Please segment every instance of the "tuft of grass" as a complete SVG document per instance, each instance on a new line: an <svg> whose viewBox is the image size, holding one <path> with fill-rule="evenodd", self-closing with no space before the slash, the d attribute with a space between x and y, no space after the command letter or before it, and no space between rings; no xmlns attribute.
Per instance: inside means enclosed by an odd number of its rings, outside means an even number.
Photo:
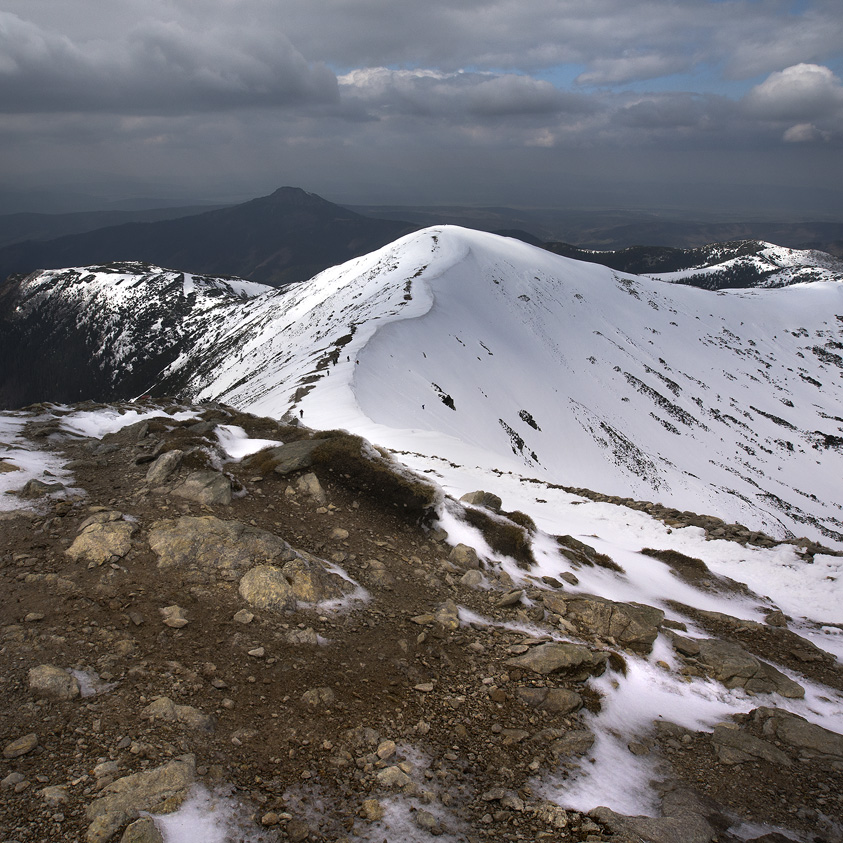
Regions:
<svg viewBox="0 0 843 843"><path fill-rule="evenodd" d="M422 519L439 501L440 493L437 487L412 473L387 456L377 451L363 438L344 431L319 432L319 438L326 440L313 451L313 466L317 473L329 472L333 481L366 495L382 505L401 509L414 519Z"/></svg>
<svg viewBox="0 0 843 843"><path fill-rule="evenodd" d="M465 520L480 531L488 544L495 552L515 559L519 566L523 568L528 568L536 564L527 530L522 526L505 517L495 515L485 510L466 507L463 513Z"/></svg>
<svg viewBox="0 0 843 843"><path fill-rule="evenodd" d="M602 567L620 573L625 573L624 569L605 554L599 552L594 548L568 535L554 536L562 553L573 562L590 567Z"/></svg>
<svg viewBox="0 0 843 843"><path fill-rule="evenodd" d="M533 534L537 532L537 527L533 519L526 513L518 511L500 513L511 521L526 529L529 533Z"/></svg>

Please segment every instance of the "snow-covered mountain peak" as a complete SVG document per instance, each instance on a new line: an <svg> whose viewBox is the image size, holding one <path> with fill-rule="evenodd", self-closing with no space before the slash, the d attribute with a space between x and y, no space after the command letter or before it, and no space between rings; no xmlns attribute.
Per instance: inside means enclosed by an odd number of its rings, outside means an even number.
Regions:
<svg viewBox="0 0 843 843"><path fill-rule="evenodd" d="M514 240L446 225L411 234L380 251L327 271L297 287L250 301L203 331L197 346L168 370L161 383L204 399L214 398L267 415L299 414L313 427L348 427L387 447L492 465L542 479L706 511L778 534L804 534L827 541L843 539L840 505L836 501L841 464L843 286L811 282L779 290L708 291L670 285L557 256Z"/></svg>
<svg viewBox="0 0 843 843"><path fill-rule="evenodd" d="M780 536L797 535L843 545L843 509L839 500L839 479L843 474L843 284L823 282L800 283L781 289L704 290L617 272L599 265L562 257L516 240L448 225L412 233L377 251L324 271L308 281L275 292L225 279L207 279L114 266L108 271L70 270L25 282L22 302L35 302L89 337L85 352L115 389L217 400L275 418L293 413L315 428L347 428L412 460L415 453L558 483L705 512Z"/></svg>

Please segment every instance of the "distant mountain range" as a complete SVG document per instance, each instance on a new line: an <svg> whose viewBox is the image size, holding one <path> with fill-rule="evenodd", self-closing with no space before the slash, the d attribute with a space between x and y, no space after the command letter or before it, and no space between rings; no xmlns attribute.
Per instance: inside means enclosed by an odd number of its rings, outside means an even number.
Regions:
<svg viewBox="0 0 843 843"><path fill-rule="evenodd" d="M642 499L671 501L676 508L710 512L779 535L802 535L843 545L843 526L837 494L843 467L843 284L831 280L772 289L706 292L559 256L509 238L442 225L408 235L381 249L330 269L304 283L276 290L229 279L203 278L137 264L42 272L5 286L0 297L0 355L4 361L0 398L8 407L32 400L110 399L147 393L221 402L276 418L294 414L313 427L349 429L393 450L432 453L445 462L492 461L496 469Z"/></svg>
<svg viewBox="0 0 843 843"><path fill-rule="evenodd" d="M41 269L51 269L123 261L139 261L203 274L232 275L276 286L308 279L323 269L376 249L416 227L403 222L367 218L298 188L284 187L270 195L241 204L180 218L148 222L132 222L44 241L19 242L0 249L0 279Z"/></svg>
<svg viewBox="0 0 843 843"><path fill-rule="evenodd" d="M68 214L20 214L0 216L0 282L11 274L26 274L35 270L134 261L205 275L231 275L274 286L305 280L324 269L379 248L406 233L433 224L452 224L509 235L556 252L635 273L666 272L711 265L704 251L708 244L728 242L736 260L773 243L786 248L843 254L843 223L826 222L794 224L685 222L660 220L652 215L621 212L515 210L510 208L424 208L342 207L298 188L285 187L268 196L220 209L188 208ZM743 261L715 280L710 275L700 282L725 286L751 286L769 281L770 266ZM801 262L805 266L825 259L810 257Z"/></svg>

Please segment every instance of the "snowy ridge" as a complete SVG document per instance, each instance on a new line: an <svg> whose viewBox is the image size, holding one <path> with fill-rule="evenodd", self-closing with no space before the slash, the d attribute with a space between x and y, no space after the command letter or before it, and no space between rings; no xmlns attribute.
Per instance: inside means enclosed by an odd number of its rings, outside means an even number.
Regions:
<svg viewBox="0 0 843 843"><path fill-rule="evenodd" d="M783 287L798 283L818 281L843 282L843 261L819 250L797 250L759 241L747 241L735 244L721 244L694 251L705 251L705 260L698 265L671 272L657 273L647 273L648 277L674 283L689 283L703 287L722 286L722 279L753 279L753 283L746 286L765 287Z"/></svg>
<svg viewBox="0 0 843 843"><path fill-rule="evenodd" d="M446 225L413 233L378 251L327 270L308 281L280 291L230 279L210 279L133 264L35 274L22 285L21 311L42 309L87 335L95 363L126 398L148 392L214 400L277 418L293 413L315 428L346 428L405 455L422 455L710 514L782 537L801 536L843 547L843 505L839 499L843 438L843 285L832 282L799 283L780 289L707 291L627 274L553 254L512 239ZM785 264L790 250L770 246L764 250Z"/></svg>
<svg viewBox="0 0 843 843"><path fill-rule="evenodd" d="M802 535L828 542L843 542L843 510L837 498L843 428L839 413L843 367L843 286L832 283L801 284L778 290L707 291L675 286L556 256L517 241L449 226L412 234L371 255L331 269L287 292L277 292L243 304L236 319L221 313L161 379L200 400L215 399L275 418L294 411L315 427L346 427L392 449L431 454L610 493L669 502L677 508L711 513L779 536Z"/></svg>

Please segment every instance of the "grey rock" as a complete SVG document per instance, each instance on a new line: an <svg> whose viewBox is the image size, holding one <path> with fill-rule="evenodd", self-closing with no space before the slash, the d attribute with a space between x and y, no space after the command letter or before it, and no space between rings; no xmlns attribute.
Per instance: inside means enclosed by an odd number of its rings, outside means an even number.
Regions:
<svg viewBox="0 0 843 843"><path fill-rule="evenodd" d="M159 521L152 525L149 534L149 546L158 557L158 568L183 567L244 571L262 562L285 562L296 558L297 554L287 542L271 533L234 521L221 520L213 516L192 517L186 516L177 519Z"/></svg>
<svg viewBox="0 0 843 843"><path fill-rule="evenodd" d="M520 604L523 598L525 593L523 589L511 589L502 596L493 601L496 608L505 608L514 606Z"/></svg>
<svg viewBox="0 0 843 843"><path fill-rule="evenodd" d="M468 570L460 579L461 584L468 587L473 588L480 586L483 581L483 576L479 570Z"/></svg>
<svg viewBox="0 0 843 843"><path fill-rule="evenodd" d="M468 570L476 570L480 568L480 560L474 548L461 543L454 546L449 555L449 560L458 567Z"/></svg>
<svg viewBox="0 0 843 843"><path fill-rule="evenodd" d="M141 719L160 720L179 723L189 728L208 732L213 731L214 722L212 717L191 706L175 704L172 700L166 697L160 697L145 707L141 713Z"/></svg>
<svg viewBox="0 0 843 843"><path fill-rule="evenodd" d="M321 505L327 504L327 497L317 477L313 472L300 476L296 482L296 489L311 498L312 500Z"/></svg>
<svg viewBox="0 0 843 843"><path fill-rule="evenodd" d="M642 816L623 816L603 806L593 809L588 816L604 824L614 835L627 835L633 839L645 843L710 843L717 833L718 827L724 827L729 824L722 821L716 810L688 791L680 791L665 795L662 804L663 816L657 818Z"/></svg>
<svg viewBox="0 0 843 843"><path fill-rule="evenodd" d="M164 843L163 838L154 821L151 817L145 816L131 823L127 827L120 839L120 843Z"/></svg>
<svg viewBox="0 0 843 843"><path fill-rule="evenodd" d="M168 482L179 469L181 465L184 454L181 450L175 449L159 455L148 469L145 479L146 483L152 486L158 486Z"/></svg>
<svg viewBox="0 0 843 843"><path fill-rule="evenodd" d="M185 799L196 775L194 756L188 755L153 769L140 772L116 780L103 789L100 797L87 806L86 813L90 825L86 837L87 843L107 843L125 823L138 818L141 812L158 813L170 813L178 809Z"/></svg>
<svg viewBox="0 0 843 843"><path fill-rule="evenodd" d="M315 707L321 705L329 706L337 699L334 692L330 687L325 686L305 691L301 698L305 704Z"/></svg>
<svg viewBox="0 0 843 843"><path fill-rule="evenodd" d="M25 498L38 498L64 490L65 486L60 483L49 483L33 478L28 481L19 492L19 496Z"/></svg>
<svg viewBox="0 0 843 843"><path fill-rule="evenodd" d="M171 628L180 629L187 625L189 622L185 616L184 611L179 605L172 605L159 610L164 624Z"/></svg>
<svg viewBox="0 0 843 843"><path fill-rule="evenodd" d="M587 730L571 730L552 743L550 748L552 753L558 757L573 756L581 756L588 752L594 744L595 738L594 734Z"/></svg>
<svg viewBox="0 0 843 843"><path fill-rule="evenodd" d="M434 615L437 622L447 629L454 630L458 629L460 624L459 617L459 609L453 600L447 600L436 608Z"/></svg>
<svg viewBox="0 0 843 843"><path fill-rule="evenodd" d="M591 675L600 675L604 672L608 657L606 653L593 651L583 645L566 642L552 642L533 647L526 653L516 658L507 660L507 665L526 669L542 675L558 673L576 681L581 681Z"/></svg>
<svg viewBox="0 0 843 843"><path fill-rule="evenodd" d="M486 508L498 513L500 512L502 506L502 502L501 498L494 494L480 490L467 493L460 497L460 501L466 503Z"/></svg>
<svg viewBox="0 0 843 843"><path fill-rule="evenodd" d="M312 466L312 453L327 440L321 439L311 439L292 442L264 449L244 459L243 466L251 470L272 471L283 476L293 472L303 470Z"/></svg>
<svg viewBox="0 0 843 843"><path fill-rule="evenodd" d="M199 503L211 505L215 504L224 505L230 505L232 497L231 480L220 472L212 471L196 471L189 474L182 483L173 490L173 494Z"/></svg>
<svg viewBox="0 0 843 843"><path fill-rule="evenodd" d="M438 819L431 813L423 809L418 809L414 815L414 823L422 830L432 835L436 836L441 835L443 831Z"/></svg>
<svg viewBox="0 0 843 843"><path fill-rule="evenodd" d="M583 702L581 696L573 691L562 688L543 688L523 687L516 690L519 699L526 704L534 708L552 713L564 715L577 710L582 707Z"/></svg>
<svg viewBox="0 0 843 843"><path fill-rule="evenodd" d="M764 733L795 749L802 758L816 759L843 762L843 735L825 729L808 721L797 715L776 708L762 707L753 712L754 720L763 723Z"/></svg>
<svg viewBox="0 0 843 843"><path fill-rule="evenodd" d="M383 787L393 789L403 789L412 785L412 779L402 770L397 766L390 766L380 771L376 776L377 782Z"/></svg>
<svg viewBox="0 0 843 843"><path fill-rule="evenodd" d="M38 745L38 738L36 733L31 733L12 741L3 748L3 757L7 759L12 759L20 757L29 753Z"/></svg>
<svg viewBox="0 0 843 843"><path fill-rule="evenodd" d="M575 594L561 598L555 595L547 595L544 602L549 609L562 615L580 631L604 638L612 638L621 645L643 654L650 652L664 618L664 611L643 604L616 602L595 595Z"/></svg>
<svg viewBox="0 0 843 843"><path fill-rule="evenodd" d="M44 664L30 670L28 676L28 682L30 690L35 691L36 696L61 700L69 700L80 696L81 692L79 681L67 671L52 665Z"/></svg>
<svg viewBox="0 0 843 843"><path fill-rule="evenodd" d="M66 786L56 785L45 787L39 791L39 794L48 805L55 806L69 803L69 797Z"/></svg>
<svg viewBox="0 0 843 843"><path fill-rule="evenodd" d="M760 660L743 649L739 644L718 639L704 639L699 641L700 652L698 658L714 678L729 688L741 687L756 693L777 693L788 698L803 698L805 693L804 688L767 663Z"/></svg>
<svg viewBox="0 0 843 843"><path fill-rule="evenodd" d="M748 733L741 729L735 729L722 725L717 725L713 731L711 739L717 751L719 760L723 763L729 765L738 764L750 761L764 760L776 765L785 767L790 766L791 762L790 758L775 746Z"/></svg>

